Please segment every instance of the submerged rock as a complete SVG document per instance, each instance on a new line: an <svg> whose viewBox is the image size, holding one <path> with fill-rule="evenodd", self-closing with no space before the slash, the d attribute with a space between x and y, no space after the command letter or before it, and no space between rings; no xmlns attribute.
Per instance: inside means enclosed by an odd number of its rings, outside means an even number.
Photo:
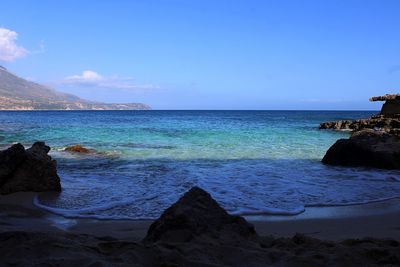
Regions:
<svg viewBox="0 0 400 267"><path fill-rule="evenodd" d="M84 153L88 153L93 152L93 150L86 148L81 145L77 144L78 145L74 145L66 147L64 150L69 152Z"/></svg>
<svg viewBox="0 0 400 267"><path fill-rule="evenodd" d="M363 130L358 132L353 133L349 139L341 139L329 148L322 160L323 163L331 165L352 166L361 166L388 169L400 169L400 137L380 131L368 130Z"/></svg>
<svg viewBox="0 0 400 267"><path fill-rule="evenodd" d="M0 194L7 194L22 191L33 191L37 192L46 191L61 191L60 179L57 173L57 166L56 161L51 158L48 154L50 147L46 146L44 142L35 142L30 149L25 150L21 144L14 145L8 149L0 152Z"/></svg>
<svg viewBox="0 0 400 267"><path fill-rule="evenodd" d="M153 223L150 227L144 241L150 243L159 241L166 242L188 242L198 237L205 237L217 239L220 241L229 240L242 240L246 241L257 237L254 227L250 224L242 217L229 215L207 192L198 187L194 187L186 193L174 204L163 212L160 218Z"/></svg>

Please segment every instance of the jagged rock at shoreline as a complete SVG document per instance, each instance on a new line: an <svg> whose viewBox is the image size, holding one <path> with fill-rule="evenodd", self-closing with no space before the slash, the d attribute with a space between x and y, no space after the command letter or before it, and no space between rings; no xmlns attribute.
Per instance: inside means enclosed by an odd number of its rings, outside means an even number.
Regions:
<svg viewBox="0 0 400 267"><path fill-rule="evenodd" d="M373 129L397 135L400 135L400 94L387 94L383 96L371 97L369 101L386 101L382 108L380 113L371 117L366 119L352 120L343 120L327 122L321 123L319 128L322 129L347 130L352 131L359 131L363 129Z"/></svg>
<svg viewBox="0 0 400 267"><path fill-rule="evenodd" d="M319 128L322 129L346 130L351 131L359 131L363 129L373 129L397 135L400 135L400 114L394 114L390 116L378 115L372 116L368 119L352 120L344 120L328 122L321 123Z"/></svg>
<svg viewBox="0 0 400 267"><path fill-rule="evenodd" d="M361 166L388 169L400 169L400 141L399 137L380 131L376 131L367 129L353 133L349 139L340 139L333 145L329 148L322 160L323 163L331 165L350 166Z"/></svg>
<svg viewBox="0 0 400 267"><path fill-rule="evenodd" d="M372 97L371 96L370 101L385 101L385 102L382 107L380 114L386 116L396 114L400 114L400 94L387 94L383 96Z"/></svg>
<svg viewBox="0 0 400 267"><path fill-rule="evenodd" d="M368 119L352 120L345 120L321 123L319 129L351 130L353 133L349 139L341 139L329 148L322 160L324 164L347 166L361 166L388 169L400 169L400 94L385 94L387 95L370 98L370 101L386 101L382 108L380 114L372 116Z"/></svg>
<svg viewBox="0 0 400 267"><path fill-rule="evenodd" d="M0 66L0 110L146 110L151 109L148 105L140 103L114 104L91 101L83 99L73 95L56 91L48 87L19 77Z"/></svg>
<svg viewBox="0 0 400 267"><path fill-rule="evenodd" d="M24 147L20 144L19 143L14 145L7 149L0 152L0 186L2 186L7 180L7 179L20 164L26 159L26 155Z"/></svg>
<svg viewBox="0 0 400 267"><path fill-rule="evenodd" d="M204 236L210 237L221 241L234 240L246 241L257 237L254 227L243 218L239 216L234 216L230 215L211 197L209 193L198 187L193 187L173 205L164 211L160 218L153 223L150 227L144 241L148 243L160 241L165 242L188 242L197 237Z"/></svg>
<svg viewBox="0 0 400 267"><path fill-rule="evenodd" d="M25 150L21 144L16 144L5 150L0 152L0 194L8 194L21 191L33 191L37 192L48 191L61 191L60 179L57 173L57 166L56 161L51 158L48 154L50 147L46 146L44 142L35 142L30 149Z"/></svg>

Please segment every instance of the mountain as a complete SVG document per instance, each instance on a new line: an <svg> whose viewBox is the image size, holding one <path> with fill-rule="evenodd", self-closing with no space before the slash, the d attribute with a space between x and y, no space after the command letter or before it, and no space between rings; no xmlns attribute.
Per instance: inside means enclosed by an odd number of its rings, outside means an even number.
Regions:
<svg viewBox="0 0 400 267"><path fill-rule="evenodd" d="M116 104L97 102L82 99L74 95L63 93L43 85L21 78L10 72L4 67L0 66L0 110L146 110L151 109L148 105L140 103Z"/></svg>

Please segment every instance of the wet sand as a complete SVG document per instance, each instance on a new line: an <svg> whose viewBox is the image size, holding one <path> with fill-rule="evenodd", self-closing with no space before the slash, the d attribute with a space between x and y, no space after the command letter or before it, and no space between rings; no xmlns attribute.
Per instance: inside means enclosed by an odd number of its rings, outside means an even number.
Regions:
<svg viewBox="0 0 400 267"><path fill-rule="evenodd" d="M372 237L377 238L389 238L400 240L400 198L385 201L360 205L333 207L308 207L304 213L294 216L249 216L245 218L254 225L258 234L264 236L290 237L299 233L315 238L336 241L352 238ZM80 233L98 236L110 236L121 239L139 241L145 236L148 228L152 221L142 220L117 220L75 219L65 218L40 209L33 204L34 193L17 193L0 197L0 231L64 231L72 233Z"/></svg>
<svg viewBox="0 0 400 267"><path fill-rule="evenodd" d="M163 263L179 266L189 265L194 266L242 265L315 266L350 265L391 264L395 265L400 263L400 244L393 240L400 240L400 200L396 199L371 204L341 207L308 208L304 213L294 216L254 216L245 218L255 225L257 233L261 236L259 245L242 247L221 244L216 240L207 239L185 244L157 244L147 247L141 243L152 221L75 219L67 219L40 209L33 205L34 193L18 193L0 197L0 252L4 257L0 262L0 266L6 265L25 266L46 263L58 266L158 266ZM349 240L366 237L370 239L358 240Z"/></svg>

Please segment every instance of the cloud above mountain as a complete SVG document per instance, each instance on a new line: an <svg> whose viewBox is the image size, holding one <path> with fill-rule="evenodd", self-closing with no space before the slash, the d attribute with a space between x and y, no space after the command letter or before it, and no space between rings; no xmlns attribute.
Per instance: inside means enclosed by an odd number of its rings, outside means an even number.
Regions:
<svg viewBox="0 0 400 267"><path fill-rule="evenodd" d="M86 70L79 74L66 77L63 81L64 84L85 86L88 87L95 87L115 89L133 89L131 90L140 89L158 89L159 86L152 84L139 84L131 77L121 77L116 75L112 76L104 76L95 71L91 70Z"/></svg>
<svg viewBox="0 0 400 267"><path fill-rule="evenodd" d="M84 70L81 75L76 75L70 76L65 79L66 81L71 83L90 84L96 85L97 84L104 80L104 79L101 75L96 72L89 70Z"/></svg>
<svg viewBox="0 0 400 267"><path fill-rule="evenodd" d="M28 54L28 50L27 50L21 46L17 45L16 42L18 38L18 34L14 31L10 30L9 29L0 27L0 61L4 61L9 62L16 60L18 58L23 57Z"/></svg>

